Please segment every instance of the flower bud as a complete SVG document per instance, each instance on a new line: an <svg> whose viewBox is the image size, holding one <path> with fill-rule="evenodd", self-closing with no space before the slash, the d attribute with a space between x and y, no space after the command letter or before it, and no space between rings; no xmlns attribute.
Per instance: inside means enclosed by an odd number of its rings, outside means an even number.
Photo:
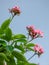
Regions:
<svg viewBox="0 0 49 65"><path fill-rule="evenodd" d="M13 16L18 15L20 14L20 10L18 6L16 6L8 10L10 11L10 12Z"/></svg>

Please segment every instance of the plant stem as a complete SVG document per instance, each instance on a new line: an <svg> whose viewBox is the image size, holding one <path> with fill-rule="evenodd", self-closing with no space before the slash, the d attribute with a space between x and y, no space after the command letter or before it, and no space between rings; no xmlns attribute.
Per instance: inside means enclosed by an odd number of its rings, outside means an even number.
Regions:
<svg viewBox="0 0 49 65"><path fill-rule="evenodd" d="M28 35L27 40L29 40L29 32Z"/></svg>
<svg viewBox="0 0 49 65"><path fill-rule="evenodd" d="M28 61L37 54L35 52L28 60Z"/></svg>
<svg viewBox="0 0 49 65"><path fill-rule="evenodd" d="M30 43L33 39L30 39L32 40L29 40Z"/></svg>

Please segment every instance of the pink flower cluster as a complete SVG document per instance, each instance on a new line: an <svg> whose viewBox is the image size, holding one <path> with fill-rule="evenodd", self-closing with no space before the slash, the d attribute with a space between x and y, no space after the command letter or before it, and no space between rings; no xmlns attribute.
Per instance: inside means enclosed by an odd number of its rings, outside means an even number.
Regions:
<svg viewBox="0 0 49 65"><path fill-rule="evenodd" d="M40 45L36 44L34 47L34 51L37 52L38 55L40 55L44 53L44 51L42 47Z"/></svg>
<svg viewBox="0 0 49 65"><path fill-rule="evenodd" d="M39 30L35 29L34 30L34 26L28 26L26 27L29 33L29 34L32 38L43 37L43 32Z"/></svg>
<svg viewBox="0 0 49 65"><path fill-rule="evenodd" d="M9 8L10 13L14 15L14 16L18 14L20 14L20 10L18 6L16 6L14 7L10 9Z"/></svg>

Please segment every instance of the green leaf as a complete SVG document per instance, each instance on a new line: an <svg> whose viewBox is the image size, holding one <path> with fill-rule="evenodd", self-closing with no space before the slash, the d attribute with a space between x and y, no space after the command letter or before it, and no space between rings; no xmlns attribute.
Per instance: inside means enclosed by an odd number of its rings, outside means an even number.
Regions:
<svg viewBox="0 0 49 65"><path fill-rule="evenodd" d="M30 51L34 51L33 48L35 45L34 43L28 43L26 46L26 48Z"/></svg>
<svg viewBox="0 0 49 65"><path fill-rule="evenodd" d="M39 64L32 63L28 63L28 65L37 65Z"/></svg>
<svg viewBox="0 0 49 65"><path fill-rule="evenodd" d="M7 42L8 41L10 41L12 36L12 32L10 28L7 28L5 32Z"/></svg>
<svg viewBox="0 0 49 65"><path fill-rule="evenodd" d="M25 52L24 48L20 45L21 46L15 45L15 48L19 49L20 51Z"/></svg>
<svg viewBox="0 0 49 65"><path fill-rule="evenodd" d="M16 65L14 58L11 56L12 57L8 56L9 62L8 60L7 65Z"/></svg>
<svg viewBox="0 0 49 65"><path fill-rule="evenodd" d="M6 49L7 51L12 52L14 48L12 47L14 46L8 45L7 44Z"/></svg>
<svg viewBox="0 0 49 65"><path fill-rule="evenodd" d="M17 39L26 38L26 36L22 34L19 34L15 35L11 38L13 39Z"/></svg>
<svg viewBox="0 0 49 65"><path fill-rule="evenodd" d="M17 65L38 65L34 63L24 62L17 60Z"/></svg>
<svg viewBox="0 0 49 65"><path fill-rule="evenodd" d="M0 60L0 65L4 65L4 61L2 60Z"/></svg>
<svg viewBox="0 0 49 65"><path fill-rule="evenodd" d="M28 47L26 48L30 51L34 51L33 48Z"/></svg>
<svg viewBox="0 0 49 65"><path fill-rule="evenodd" d="M7 61L9 61L9 60L5 54L4 53L0 53L0 57L2 60L2 58Z"/></svg>
<svg viewBox="0 0 49 65"><path fill-rule="evenodd" d="M18 60L22 61L27 62L26 58L19 52L17 51L13 51L12 53Z"/></svg>
<svg viewBox="0 0 49 65"><path fill-rule="evenodd" d="M25 39L19 39L14 42L20 42L27 43L27 40Z"/></svg>
<svg viewBox="0 0 49 65"><path fill-rule="evenodd" d="M0 35L4 33L3 29L0 28Z"/></svg>
<svg viewBox="0 0 49 65"><path fill-rule="evenodd" d="M4 30L4 35L1 36L1 38L7 41L10 41L12 36L12 32L10 28L6 28L5 32Z"/></svg>
<svg viewBox="0 0 49 65"><path fill-rule="evenodd" d="M2 23L1 28L4 30L8 27L11 21L10 17L9 19L6 20Z"/></svg>
<svg viewBox="0 0 49 65"><path fill-rule="evenodd" d="M0 40L0 48L2 44L3 48L4 47L7 45L5 41L4 40Z"/></svg>
<svg viewBox="0 0 49 65"><path fill-rule="evenodd" d="M5 41L1 40L0 41L0 52L3 52L7 50L5 48L6 46L7 45Z"/></svg>
<svg viewBox="0 0 49 65"><path fill-rule="evenodd" d="M17 60L17 65L26 65L26 62L21 61Z"/></svg>
<svg viewBox="0 0 49 65"><path fill-rule="evenodd" d="M27 44L27 47L34 47L36 45L34 43L31 43Z"/></svg>

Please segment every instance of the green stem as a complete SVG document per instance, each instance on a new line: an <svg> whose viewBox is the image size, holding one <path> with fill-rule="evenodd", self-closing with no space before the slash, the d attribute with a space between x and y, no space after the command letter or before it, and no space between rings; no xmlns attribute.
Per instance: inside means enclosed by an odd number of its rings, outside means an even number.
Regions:
<svg viewBox="0 0 49 65"><path fill-rule="evenodd" d="M32 40L29 40L30 43L33 39L30 39Z"/></svg>
<svg viewBox="0 0 49 65"><path fill-rule="evenodd" d="M37 54L35 52L28 60L28 61Z"/></svg>

